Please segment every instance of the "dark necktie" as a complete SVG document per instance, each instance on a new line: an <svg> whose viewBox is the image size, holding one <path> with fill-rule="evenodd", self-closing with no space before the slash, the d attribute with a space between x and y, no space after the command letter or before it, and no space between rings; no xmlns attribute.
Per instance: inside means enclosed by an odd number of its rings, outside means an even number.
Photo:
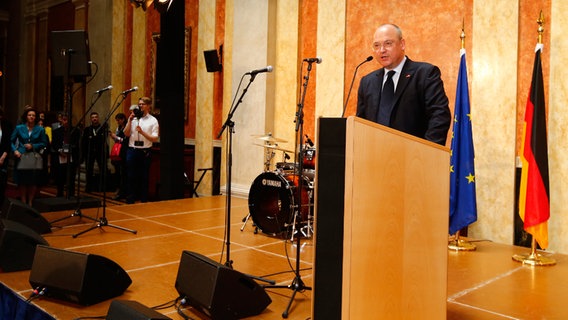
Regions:
<svg viewBox="0 0 568 320"><path fill-rule="evenodd" d="M393 107L394 99L394 83L392 78L396 71L392 70L387 73L387 79L384 83L380 100L378 113L377 120L378 123L389 127L390 122L390 118Z"/></svg>

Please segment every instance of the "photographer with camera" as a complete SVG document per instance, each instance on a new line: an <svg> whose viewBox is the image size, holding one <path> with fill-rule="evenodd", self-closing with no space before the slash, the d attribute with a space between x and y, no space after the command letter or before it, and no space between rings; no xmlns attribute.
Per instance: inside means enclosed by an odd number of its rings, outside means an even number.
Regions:
<svg viewBox="0 0 568 320"><path fill-rule="evenodd" d="M147 97L143 97L139 99L138 108L133 109L128 117L128 121L124 129L125 136L129 138L129 143L126 155L126 165L128 184L128 188L127 203L133 203L137 200L144 202L148 202L149 175L151 160L151 154L150 150L153 143L158 141L159 137L159 125L157 119L149 113L152 102L151 98Z"/></svg>

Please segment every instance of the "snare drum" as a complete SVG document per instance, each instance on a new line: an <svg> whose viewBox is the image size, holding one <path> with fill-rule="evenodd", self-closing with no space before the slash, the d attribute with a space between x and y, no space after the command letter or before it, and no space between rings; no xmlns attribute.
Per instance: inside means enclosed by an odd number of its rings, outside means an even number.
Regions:
<svg viewBox="0 0 568 320"><path fill-rule="evenodd" d="M298 165L297 163L285 162L279 162L277 163L276 164L276 170L283 173L294 173L298 167Z"/></svg>
<svg viewBox="0 0 568 320"><path fill-rule="evenodd" d="M248 200L249 206L249 211L255 224L262 232L275 235L285 231L287 227L293 222L295 209L300 202L298 189L299 181L302 181L301 213L302 219L308 219L311 208L311 190L309 183L305 177L299 179L297 175L291 174L282 174L271 172L264 172L255 179L251 187Z"/></svg>

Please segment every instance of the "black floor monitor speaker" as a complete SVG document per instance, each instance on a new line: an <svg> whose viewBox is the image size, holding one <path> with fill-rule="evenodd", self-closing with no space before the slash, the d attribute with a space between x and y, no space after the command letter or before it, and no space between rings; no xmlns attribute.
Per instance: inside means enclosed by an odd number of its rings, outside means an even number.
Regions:
<svg viewBox="0 0 568 320"><path fill-rule="evenodd" d="M181 258L175 285L176 289L181 296L185 297L186 302L208 315L214 319L237 319L260 314L272 301L262 286L257 283L248 276L216 262L202 255L188 251L183 251Z"/></svg>
<svg viewBox="0 0 568 320"><path fill-rule="evenodd" d="M92 305L120 295L129 287L132 281L126 272L115 262L105 257L93 254L82 253L43 246L37 246L29 279L32 288L39 288L44 289L44 296L56 299L63 300L82 305Z"/></svg>
<svg viewBox="0 0 568 320"><path fill-rule="evenodd" d="M25 225L40 234L51 233L51 224L42 216L40 212L18 200L10 198L6 198L2 206L0 214L1 218L14 221Z"/></svg>
<svg viewBox="0 0 568 320"><path fill-rule="evenodd" d="M110 305L106 318L106 320L172 320L172 319L136 301L128 300L113 300Z"/></svg>
<svg viewBox="0 0 568 320"><path fill-rule="evenodd" d="M26 226L17 222L4 219L0 219L0 271L7 272L26 270L31 269L37 244L44 245L48 245L47 241L40 235L33 230Z"/></svg>

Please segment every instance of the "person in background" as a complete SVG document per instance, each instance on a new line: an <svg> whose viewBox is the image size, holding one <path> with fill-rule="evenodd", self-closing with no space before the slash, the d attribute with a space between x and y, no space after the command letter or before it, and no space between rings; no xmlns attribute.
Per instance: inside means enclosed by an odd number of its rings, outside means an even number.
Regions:
<svg viewBox="0 0 568 320"><path fill-rule="evenodd" d="M31 207L37 192L37 186L39 185L41 177L41 170L31 169L18 169L19 160L25 152L36 152L43 153L48 145L48 139L43 127L37 125L37 111L33 108L26 108L22 116L22 123L16 126L11 136L11 149L16 160L14 174L14 179L19 188L21 201Z"/></svg>
<svg viewBox="0 0 568 320"><path fill-rule="evenodd" d="M57 196L60 197L64 196L65 185L67 185L68 192L67 197L71 197L75 192L75 176L77 165L79 158L79 149L80 132L71 126L68 120L68 116L63 114L59 119L60 124L57 129L53 130L53 139L52 148L53 152L52 163L52 170L54 171L55 177L54 177L57 189Z"/></svg>
<svg viewBox="0 0 568 320"><path fill-rule="evenodd" d="M84 129L82 141L82 158L86 164L86 192L91 192L96 191L99 182L95 181L94 166L96 161L102 178L103 161L106 161L108 157L108 148L105 148L105 143L104 139L106 139L105 131L100 123L99 114L96 112L91 112L90 116L91 124L90 126ZM101 188L104 186L98 186Z"/></svg>
<svg viewBox="0 0 568 320"><path fill-rule="evenodd" d="M117 194L112 198L115 200L126 199L127 194L127 183L126 160L126 153L128 146L128 137L125 136L124 131L125 126L127 121L126 117L124 113L119 113L114 117L117 123L117 127L115 132L109 131L109 134L115 143L121 143L120 160L116 161L111 161L115 169L116 184L118 187Z"/></svg>
<svg viewBox="0 0 568 320"><path fill-rule="evenodd" d="M42 126L44 129L50 143L51 143L52 139L52 129L46 122L46 116L45 112L41 111L40 113L39 111L38 125Z"/></svg>
<svg viewBox="0 0 568 320"><path fill-rule="evenodd" d="M54 130L60 127L61 125L61 118L63 117L63 113L62 112L58 112L56 116L56 121L51 124L52 130Z"/></svg>
<svg viewBox="0 0 568 320"><path fill-rule="evenodd" d="M42 177L40 180L40 185L47 185L49 181L52 174L51 170L51 152L44 152L42 155L43 162ZM45 150L51 150L52 136L52 128L46 124L46 113L40 110L37 122L39 126L43 127L48 138L48 144Z"/></svg>
<svg viewBox="0 0 568 320"><path fill-rule="evenodd" d="M9 157L8 157L11 152L11 145L10 140L13 128L11 123L8 120L4 119L4 111L0 106L0 206L4 203L8 177L8 169Z"/></svg>
<svg viewBox="0 0 568 320"><path fill-rule="evenodd" d="M368 74L361 79L358 93L357 116L445 146L448 131L451 121L451 115L439 68L429 63L412 61L405 54L406 43L400 28L393 24L383 24L376 29L371 47L375 58L383 67ZM386 91L382 88L391 88Z"/></svg>
<svg viewBox="0 0 568 320"><path fill-rule="evenodd" d="M127 203L133 203L138 199L142 202L148 202L149 173L151 162L151 148L154 142L157 142L159 138L159 124L156 118L149 113L152 102L151 98L147 97L141 97L138 102L138 109L131 110L124 132L126 137L129 137L129 145L126 156L126 163L128 182L128 190Z"/></svg>

